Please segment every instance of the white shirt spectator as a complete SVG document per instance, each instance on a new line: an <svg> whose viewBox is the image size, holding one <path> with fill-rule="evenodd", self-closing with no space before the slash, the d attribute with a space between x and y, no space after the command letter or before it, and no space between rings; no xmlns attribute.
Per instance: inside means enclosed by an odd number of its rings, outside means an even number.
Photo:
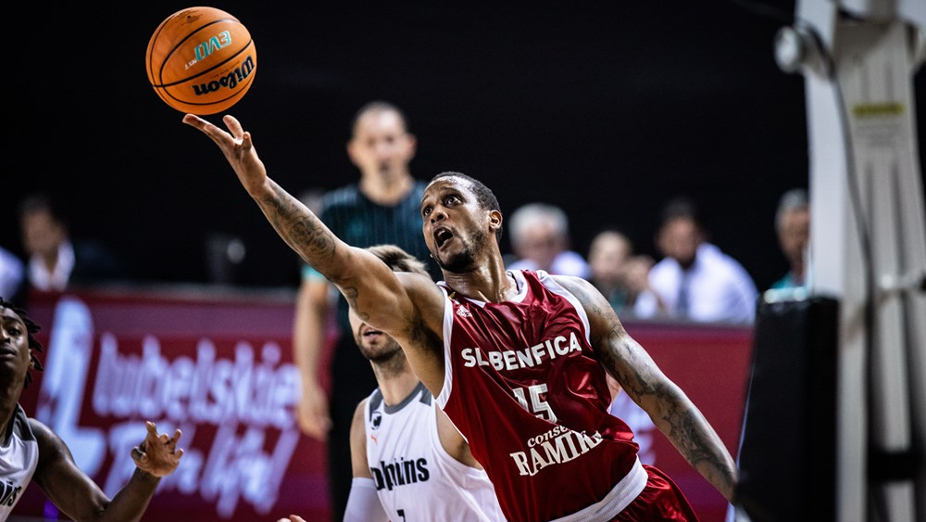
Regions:
<svg viewBox="0 0 926 522"><path fill-rule="evenodd" d="M590 269L586 260L579 253L572 251L564 251L556 256L548 272L553 275L562 275L582 277L587 279L590 274ZM529 270L536 271L541 268L537 262L531 259L520 259L510 264L507 268L511 270Z"/></svg>
<svg viewBox="0 0 926 522"><path fill-rule="evenodd" d="M538 202L522 205L511 214L508 224L515 261L508 263L508 269L517 270L545 271L553 275L579 276L588 280L590 273L590 267L582 255L569 249L569 222L565 211L555 205Z"/></svg>
<svg viewBox="0 0 926 522"><path fill-rule="evenodd" d="M754 320L758 291L751 277L739 263L712 244L702 243L698 248L693 265L686 272L675 259L667 257L654 265L649 274L650 287L661 296L669 317L682 318L700 322L727 322L750 323ZM633 311L638 317L651 318L658 314L657 300L652 293L646 292L640 295Z"/></svg>
<svg viewBox="0 0 926 522"><path fill-rule="evenodd" d="M46 265L39 255L35 255L30 258L29 265L29 278L32 285L36 288L43 291L63 291L67 286L72 271L75 265L75 255L73 245L68 241L64 241L58 248L58 261L53 271L49 271Z"/></svg>
<svg viewBox="0 0 926 522"><path fill-rule="evenodd" d="M0 247L0 296L8 300L12 299L17 292L24 278L24 264L16 255Z"/></svg>

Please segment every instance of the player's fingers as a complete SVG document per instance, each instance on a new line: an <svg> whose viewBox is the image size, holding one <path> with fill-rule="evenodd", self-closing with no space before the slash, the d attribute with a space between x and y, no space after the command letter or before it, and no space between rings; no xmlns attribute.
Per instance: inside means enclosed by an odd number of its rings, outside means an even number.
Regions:
<svg viewBox="0 0 926 522"><path fill-rule="evenodd" d="M207 121L193 114L185 114L182 120L184 123L199 129L200 130L204 130L205 126L212 125Z"/></svg>
<svg viewBox="0 0 926 522"><path fill-rule="evenodd" d="M183 117L183 122L198 129L205 134L217 144L223 146L229 138L228 134L213 124L193 114L188 114Z"/></svg>
<svg viewBox="0 0 926 522"><path fill-rule="evenodd" d="M136 464L144 464L148 462L148 457L146 453L142 451L139 447L134 447L132 450L131 455Z"/></svg>
<svg viewBox="0 0 926 522"><path fill-rule="evenodd" d="M223 121L231 134L234 138L239 139L243 137L244 132L242 127L240 123L237 119L230 115L226 115L223 117Z"/></svg>

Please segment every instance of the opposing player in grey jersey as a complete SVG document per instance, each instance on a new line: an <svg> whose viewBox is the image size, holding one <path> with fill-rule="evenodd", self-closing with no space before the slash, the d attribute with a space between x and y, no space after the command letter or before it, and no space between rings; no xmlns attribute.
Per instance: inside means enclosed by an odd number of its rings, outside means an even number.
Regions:
<svg viewBox="0 0 926 522"><path fill-rule="evenodd" d="M31 380L30 369L41 367L33 352L42 350L42 346L32 335L40 329L23 310L0 298L0 406L0 522L7 520L30 481L34 480L61 512L76 521L88 520L129 522L141 519L161 479L175 470L184 451L176 447L181 434L178 429L172 437L158 433L153 422L147 422L147 437L131 451L131 455L137 467L131 478L111 500L96 483L77 467L65 442L43 423L27 416L18 401L24 388Z"/></svg>
<svg viewBox="0 0 926 522"><path fill-rule="evenodd" d="M505 520L492 485L482 467L472 455L469 446L414 373L399 344L390 336L369 326L351 310L350 317L352 333L363 356L370 361L379 387L357 406L350 431L353 477L344 522L386 522L390 520L421 521L446 520L489 522ZM429 275L421 262L400 248L391 244L367 248L395 271Z"/></svg>

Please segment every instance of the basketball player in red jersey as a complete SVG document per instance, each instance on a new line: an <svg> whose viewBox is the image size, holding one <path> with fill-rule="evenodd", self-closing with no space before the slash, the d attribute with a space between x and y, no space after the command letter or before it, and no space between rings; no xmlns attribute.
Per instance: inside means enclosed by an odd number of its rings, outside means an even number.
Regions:
<svg viewBox="0 0 926 522"><path fill-rule="evenodd" d="M506 271L499 246L503 218L493 193L482 183L461 173L439 173L426 188L421 205L424 239L443 272L444 282L437 287L428 277L395 272L369 252L342 242L308 209L269 178L248 134L234 117L224 116L229 133L192 114L182 121L201 130L219 146L241 182L279 234L304 260L337 285L363 321L390 334L402 347L418 376L469 442L474 455L486 469L507 518L514 521L635 520L697 520L696 516L676 484L656 468L640 464L630 428L607 411L610 400L606 370L650 417L687 460L730 501L738 478L735 463L719 437L684 392L663 374L641 346L628 335L605 298L588 282L577 277L550 276L543 272Z"/></svg>

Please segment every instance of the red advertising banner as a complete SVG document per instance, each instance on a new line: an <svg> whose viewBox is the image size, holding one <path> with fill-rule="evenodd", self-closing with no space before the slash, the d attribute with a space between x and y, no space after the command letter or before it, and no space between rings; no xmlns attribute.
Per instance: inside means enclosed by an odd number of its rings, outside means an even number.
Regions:
<svg viewBox="0 0 926 522"><path fill-rule="evenodd" d="M735 459L737 453L747 394L752 348L752 327L698 324L642 323L627 321L624 327L647 351L665 374L681 387L714 428ZM688 464L667 438L655 428L646 414L622 393L612 405L611 412L624 419L633 430L640 447L641 462L654 465L666 472L682 489L703 522L721 522L725 520L728 504L720 494Z"/></svg>
<svg viewBox="0 0 926 522"><path fill-rule="evenodd" d="M47 350L39 356L45 367L20 399L28 414L48 424L67 442L80 468L96 480L108 495L114 495L135 469L129 451L145 437L144 420L153 420L163 434L181 428L184 456L176 472L163 480L143 519L153 521L274 521L293 512L313 521L329 520L324 445L301 434L293 413L299 396L299 375L291 351L294 292L215 291L197 287L192 289L101 289L62 294L32 294L28 314L43 328L38 337ZM752 328L646 323L627 323L627 330L645 347L667 375L680 385L705 415L735 456L744 408L752 339ZM704 521L723 521L727 506L723 498L687 464L638 407L621 395L611 409L634 428L641 446L641 460L659 466L680 485ZM27 489L10 520L65 520L34 484Z"/></svg>

